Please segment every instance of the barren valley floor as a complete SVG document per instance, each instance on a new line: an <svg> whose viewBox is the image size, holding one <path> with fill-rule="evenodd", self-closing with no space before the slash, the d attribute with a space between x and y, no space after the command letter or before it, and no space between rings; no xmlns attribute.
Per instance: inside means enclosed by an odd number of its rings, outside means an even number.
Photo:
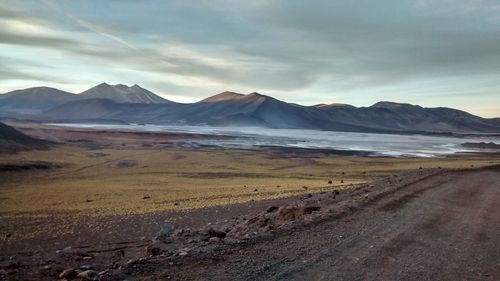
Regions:
<svg viewBox="0 0 500 281"><path fill-rule="evenodd" d="M132 280L172 278L186 280L351 280L372 279L416 280L437 279L445 280L498 278L500 265L499 247L500 221L495 209L500 201L500 174L498 169L479 169L500 164L499 154L472 154L433 158L410 158L366 157L362 155L342 155L337 152L267 149L247 150L184 147L179 140L190 136L138 135L129 132L93 133L87 130L55 131L45 128L24 128L25 132L37 137L54 136L60 143L48 150L30 151L0 155L0 230L2 273L8 279L51 280L67 267L89 264L97 271L109 270L99 278L103 280L119 280L125 276ZM148 256L144 249L164 224L169 223L180 229L199 229L211 224L246 225L270 206L286 206L296 201L318 200L322 211L336 205L346 207L350 212L300 228L301 219L293 219L294 231L269 232L273 239L256 237L228 248L222 245L222 256L215 253L202 259L191 257L198 244L184 246L191 249L184 259L178 252L164 253L165 259L155 258L146 270L139 264L132 270L110 274L132 260ZM69 246L93 253L92 260L52 257L56 251ZM412 171L408 176L400 176L399 182L409 181L402 189L386 191L392 185L384 180L403 171ZM323 197L341 191L335 202ZM359 208L358 200L371 200L375 202ZM367 188L377 196L357 194ZM372 186L371 181L383 179L384 184ZM313 222L318 219L306 213L306 221ZM123 255L117 258L110 254L121 251ZM424 174L429 172L429 178L418 180Z"/></svg>

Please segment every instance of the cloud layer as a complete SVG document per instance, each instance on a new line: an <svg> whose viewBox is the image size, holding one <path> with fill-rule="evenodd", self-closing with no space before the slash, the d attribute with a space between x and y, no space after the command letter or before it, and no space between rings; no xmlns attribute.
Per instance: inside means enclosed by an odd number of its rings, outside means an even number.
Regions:
<svg viewBox="0 0 500 281"><path fill-rule="evenodd" d="M382 100L416 103L427 106L448 106L460 108L484 116L500 116L500 4L496 1L464 0L407 1L403 0L362 1L303 1L291 0L265 1L261 0L244 2L227 0L201 1L57 1L53 0L33 1L6 0L0 8L0 92L43 84L78 92L102 81L143 85L168 98L183 101L193 101L224 90L245 92L258 91L289 101L306 104L341 102L362 106Z"/></svg>

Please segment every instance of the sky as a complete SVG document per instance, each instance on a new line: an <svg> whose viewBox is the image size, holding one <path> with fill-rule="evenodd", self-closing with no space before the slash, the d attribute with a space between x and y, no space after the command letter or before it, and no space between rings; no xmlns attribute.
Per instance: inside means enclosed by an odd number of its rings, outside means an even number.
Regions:
<svg viewBox="0 0 500 281"><path fill-rule="evenodd" d="M60 0L0 0L0 92L37 86L49 86L77 93L103 82L114 84L138 84L166 98L180 102L193 102L226 90L243 93L258 92L286 101L307 105L322 103L346 103L358 106L368 106L382 100L417 104L430 107L444 106L462 109L483 117L500 117L500 0L362 0L352 1L318 0L314 1L280 0L271 1L189 0L176 1L130 0Z"/></svg>

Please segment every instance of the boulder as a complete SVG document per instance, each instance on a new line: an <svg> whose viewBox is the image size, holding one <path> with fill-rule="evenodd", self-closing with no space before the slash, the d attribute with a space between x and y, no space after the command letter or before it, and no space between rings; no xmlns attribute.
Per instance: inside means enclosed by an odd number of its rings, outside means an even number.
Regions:
<svg viewBox="0 0 500 281"><path fill-rule="evenodd" d="M165 241L169 238L171 237L175 230L175 226L173 224L169 223L165 223L161 228L157 236L156 235L156 240Z"/></svg>

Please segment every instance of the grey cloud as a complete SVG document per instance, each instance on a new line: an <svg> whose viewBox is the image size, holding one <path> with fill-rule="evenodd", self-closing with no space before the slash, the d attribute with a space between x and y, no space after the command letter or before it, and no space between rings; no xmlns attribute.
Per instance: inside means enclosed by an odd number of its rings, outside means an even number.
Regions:
<svg viewBox="0 0 500 281"><path fill-rule="evenodd" d="M164 75L176 75L207 78L223 84L263 91L306 91L321 82L322 88L334 91L379 88L387 85L414 84L420 81L458 79L463 83L473 85L475 81L500 75L500 5L494 1L450 0L418 1L396 0L370 1L313 1L285 0L248 2L215 0L211 1L109 1L106 7L91 4L87 1L56 1L65 11L123 38L135 46L136 50L113 46L104 40L86 41L74 38L33 36L23 37L17 34L0 34L1 41L13 44L57 49L68 54L68 59L89 58L106 67L116 66ZM24 14L16 15L21 9L0 10L0 15L24 17L29 14L28 20L49 20L53 27L71 31L86 32L42 8L39 13L30 12L30 5L17 4L28 8ZM194 47L202 54L235 62L235 66L219 65L189 57L163 53L160 46L171 43L183 43L187 48ZM154 86L189 94L189 86L172 87L158 82ZM463 85L447 85L451 90Z"/></svg>

